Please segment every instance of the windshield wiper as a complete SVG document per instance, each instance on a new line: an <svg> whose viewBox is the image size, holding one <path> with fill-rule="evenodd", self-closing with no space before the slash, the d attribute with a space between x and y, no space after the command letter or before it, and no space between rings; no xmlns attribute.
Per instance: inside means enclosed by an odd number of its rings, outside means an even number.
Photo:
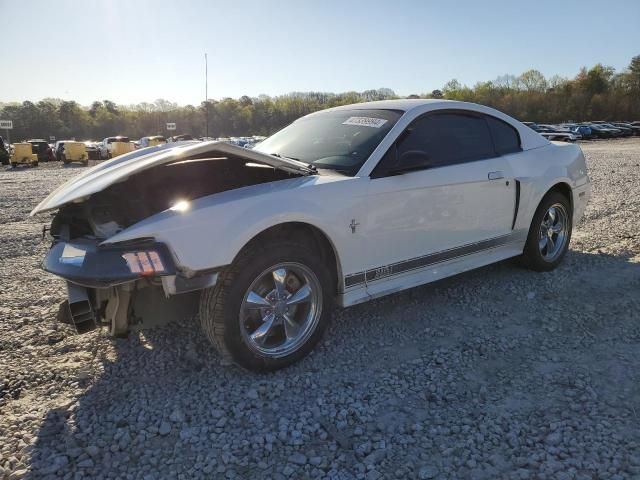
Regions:
<svg viewBox="0 0 640 480"><path fill-rule="evenodd" d="M311 163L307 163L297 158L286 156L284 156L278 153L271 153L270 155L278 158L282 158L291 160L299 162L305 164L308 168L314 172L317 172L317 167Z"/></svg>
<svg viewBox="0 0 640 480"><path fill-rule="evenodd" d="M270 155L275 157L287 159L296 161L304 163L303 161L297 158L286 156L284 156L278 153L270 153Z"/></svg>

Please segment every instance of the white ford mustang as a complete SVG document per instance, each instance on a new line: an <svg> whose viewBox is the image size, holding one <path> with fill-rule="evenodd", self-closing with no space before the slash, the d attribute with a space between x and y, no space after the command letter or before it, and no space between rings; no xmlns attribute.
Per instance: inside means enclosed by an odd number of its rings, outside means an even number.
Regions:
<svg viewBox="0 0 640 480"><path fill-rule="evenodd" d="M493 109L469 103L434 100L395 100L344 106L311 114L298 120L250 150L218 142L184 142L139 150L95 166L53 192L31 212L56 211L49 231L54 240L43 268L67 280L69 300L61 306L59 317L83 332L102 322L115 334L125 334L132 323L145 322L143 298L158 306L197 291L202 329L223 356L251 370L273 370L290 364L310 352L327 326L332 305L348 306L515 256L533 270L546 271L557 267L568 249L573 223L581 217L591 191L584 158L579 146L551 143L523 124Z"/></svg>

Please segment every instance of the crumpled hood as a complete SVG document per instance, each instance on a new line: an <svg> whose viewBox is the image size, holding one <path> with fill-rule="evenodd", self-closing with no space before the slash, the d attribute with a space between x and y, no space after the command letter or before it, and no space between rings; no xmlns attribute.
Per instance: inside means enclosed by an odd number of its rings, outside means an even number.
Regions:
<svg viewBox="0 0 640 480"><path fill-rule="evenodd" d="M225 155L232 155L249 162L256 162L267 164L290 173L306 175L311 174L315 171L304 163L281 157L271 155L222 142L213 141L205 142L192 142L168 144L137 150L132 152L101 163L68 181L51 193L31 211L30 216L40 213L56 209L68 203L83 201L91 195L101 191L114 184L125 180L131 176L153 167L174 162L199 154Z"/></svg>

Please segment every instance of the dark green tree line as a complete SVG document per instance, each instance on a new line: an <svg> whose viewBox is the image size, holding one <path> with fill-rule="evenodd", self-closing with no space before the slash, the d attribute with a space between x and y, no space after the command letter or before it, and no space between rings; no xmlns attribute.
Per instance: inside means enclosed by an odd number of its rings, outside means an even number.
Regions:
<svg viewBox="0 0 640 480"><path fill-rule="evenodd" d="M0 119L13 120L12 140L55 137L59 139L101 139L107 136L122 134L136 139L146 135L167 134L165 127L166 122L175 122L178 127L177 133L189 133L195 136L204 136L206 132L205 116L208 110L210 136L269 135L301 116L318 110L346 104L393 98L398 98L392 90L383 88L361 92L348 92L339 94L319 92L297 92L274 97L264 95L254 98L243 96L238 99L226 98L196 105L181 106L163 99L132 105L119 105L109 100L95 101L89 106L81 106L77 102L48 98L36 102L10 103L0 104ZM618 73L611 67L598 64L588 69L583 67L572 80L556 76L547 78L537 70L529 70L518 76L507 75L469 87L461 84L455 79L448 82L440 89L427 93L410 95L409 98L443 98L474 102L491 106L519 119L546 122L598 120L640 120L640 55L633 58L627 68Z"/></svg>

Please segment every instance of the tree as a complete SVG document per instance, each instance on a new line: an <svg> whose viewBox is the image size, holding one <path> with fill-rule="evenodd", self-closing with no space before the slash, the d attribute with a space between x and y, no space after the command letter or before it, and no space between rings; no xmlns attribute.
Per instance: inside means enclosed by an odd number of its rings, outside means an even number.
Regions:
<svg viewBox="0 0 640 480"><path fill-rule="evenodd" d="M519 82L526 91L533 92L544 92L547 88L547 82L543 74L537 70L532 69L522 73L518 79Z"/></svg>
<svg viewBox="0 0 640 480"><path fill-rule="evenodd" d="M270 135L301 116L322 109L352 103L397 98L396 93L387 87L359 92L352 91L340 93L322 92L298 92L272 97L261 95L256 98L246 96L207 101L197 106L181 106L164 99L125 106L109 100L95 101L85 108L76 102L50 98L38 102L0 103L0 118L13 120L14 128L11 135L13 139L74 137L78 139L101 139L111 135L123 134L133 138L164 132L164 126L167 121L177 122L179 132L202 137L206 132L205 121L207 108L209 115L209 134L213 136ZM470 88L453 79L424 97L469 101L488 105L520 119L551 123L569 120L580 121L598 119L625 119L640 120L640 55L632 58L628 67L617 74L613 68L598 64L590 68L582 68L573 79L554 76L547 79L538 70L529 70L517 76L503 75L492 81L480 81Z"/></svg>
<svg viewBox="0 0 640 480"><path fill-rule="evenodd" d="M640 55L637 56L633 57L628 68L629 74L628 72L629 78L629 83L632 89L640 95Z"/></svg>

